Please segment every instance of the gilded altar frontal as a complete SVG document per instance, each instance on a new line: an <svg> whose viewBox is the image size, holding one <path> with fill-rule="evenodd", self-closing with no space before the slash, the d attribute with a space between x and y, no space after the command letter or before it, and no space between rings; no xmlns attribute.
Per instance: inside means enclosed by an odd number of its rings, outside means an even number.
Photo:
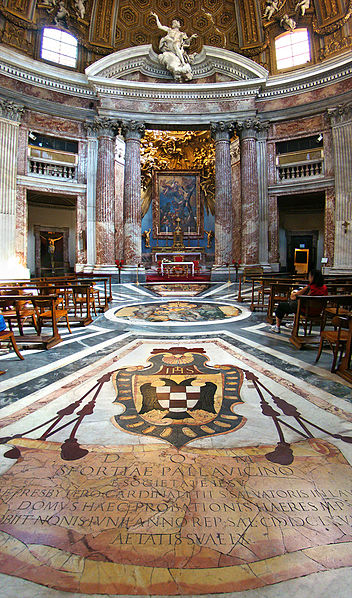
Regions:
<svg viewBox="0 0 352 598"><path fill-rule="evenodd" d="M348 0L40 0L3 0L0 8L0 598L194 597L257 598L350 598L352 566L352 277L352 3Z"/></svg>

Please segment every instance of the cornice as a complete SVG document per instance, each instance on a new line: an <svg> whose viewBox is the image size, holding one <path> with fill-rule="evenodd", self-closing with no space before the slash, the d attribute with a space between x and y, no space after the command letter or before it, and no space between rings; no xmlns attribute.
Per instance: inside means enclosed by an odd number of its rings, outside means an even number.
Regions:
<svg viewBox="0 0 352 598"><path fill-rule="evenodd" d="M0 74L4 75L22 82L28 84L58 92L76 96L90 97L94 98L94 92L88 83L87 78L83 74L54 66L49 65L43 62L32 59L0 45Z"/></svg>
<svg viewBox="0 0 352 598"><path fill-rule="evenodd" d="M225 82L213 83L199 83L193 82L185 84L165 82L161 79L158 83L143 82L114 78L111 74L116 65L131 64L135 61L146 60L150 52L150 46L140 46L115 53L101 59L86 69L84 74L49 65L43 62L34 60L7 48L0 46L0 73L16 80L38 87L68 95L102 100L101 108L104 112L111 109L112 113L102 115L112 117L119 100L130 100L131 108L123 108L128 119L135 113L146 113L163 119L160 108L152 103L174 103L175 109L167 110L164 114L174 114L175 118L187 115L201 119L211 112L219 110L219 106L201 105L202 102L226 102L243 100L243 104L230 106L219 115L219 120L228 119L234 113L238 119L237 110L253 110L255 101L259 103L277 98L281 98L326 86L350 78L352 74L352 53L349 52L337 58L328 60L318 65L307 67L284 75L268 76L267 71L251 60L232 52L206 46L206 54L199 58L199 67L208 60L227 63L232 70L242 73L242 78ZM75 113L74 107L56 104L54 99L49 101L13 90L4 89L4 95L17 102L21 99L24 106L45 111L47 102L63 110L66 115ZM76 108L77 116L81 119L84 112L83 108ZM111 76L98 76L102 73L107 73ZM85 118L89 114L85 108ZM332 98L326 98L327 104Z"/></svg>

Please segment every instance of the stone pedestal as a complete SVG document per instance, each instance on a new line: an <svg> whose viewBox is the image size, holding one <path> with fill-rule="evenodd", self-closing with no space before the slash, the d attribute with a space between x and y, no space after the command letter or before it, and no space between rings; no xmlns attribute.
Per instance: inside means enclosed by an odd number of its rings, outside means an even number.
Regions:
<svg viewBox="0 0 352 598"><path fill-rule="evenodd" d="M24 207L26 202L24 191L19 194L19 206L16 212L16 199L17 169L18 137L19 121L23 112L23 108L11 102L0 100L0 257L0 279L18 279L29 278L29 271L26 267L25 260L26 253L24 247L24 239L26 235L26 220ZM16 215L19 219L16 231ZM18 237L16 242L16 233ZM18 256L16 250L18 247Z"/></svg>
<svg viewBox="0 0 352 598"><path fill-rule="evenodd" d="M233 213L232 196L231 161L230 144L230 139L234 129L231 123L220 122L211 124L211 130L215 143L215 263L213 267L211 276L212 280L218 279L219 276L223 274L221 267L232 262Z"/></svg>
<svg viewBox="0 0 352 598"><path fill-rule="evenodd" d="M141 227L141 169L140 146L141 139L144 134L145 128L142 123L135 121L126 121L122 123L122 133L125 139L125 159L124 182L124 258L125 264L129 272L131 267L137 268L137 264L141 264L142 260ZM124 272L124 277L129 275L126 268Z"/></svg>
<svg viewBox="0 0 352 598"><path fill-rule="evenodd" d="M242 216L242 261L243 265L252 265L259 264L259 202L257 148L257 131L261 129L262 125L260 119L251 118L236 123L236 128L240 137L241 163Z"/></svg>
<svg viewBox="0 0 352 598"><path fill-rule="evenodd" d="M334 252L333 265L329 273L352 273L352 178L351 174L352 156L352 105L346 105L328 110L332 127L335 179L335 217ZM332 221L331 214L329 219Z"/></svg>

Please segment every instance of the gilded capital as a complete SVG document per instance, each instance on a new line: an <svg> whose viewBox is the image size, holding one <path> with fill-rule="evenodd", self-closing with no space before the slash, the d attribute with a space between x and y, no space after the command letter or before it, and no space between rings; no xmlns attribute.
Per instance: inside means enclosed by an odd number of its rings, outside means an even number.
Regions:
<svg viewBox="0 0 352 598"><path fill-rule="evenodd" d="M0 116L9 120L19 122L21 119L24 112L24 107L16 104L12 101L4 100L0 100Z"/></svg>

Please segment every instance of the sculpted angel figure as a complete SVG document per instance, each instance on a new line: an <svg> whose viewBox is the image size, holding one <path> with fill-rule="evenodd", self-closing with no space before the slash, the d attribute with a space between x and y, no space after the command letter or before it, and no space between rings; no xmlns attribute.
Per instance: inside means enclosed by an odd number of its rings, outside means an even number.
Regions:
<svg viewBox="0 0 352 598"><path fill-rule="evenodd" d="M56 15L54 20L56 25L60 25L60 21L65 21L69 15L69 13L66 8L63 0L60 0L59 4L58 5L58 11Z"/></svg>
<svg viewBox="0 0 352 598"><path fill-rule="evenodd" d="M293 31L296 27L296 23L293 18L290 18L286 12L280 21L280 26L289 31Z"/></svg>
<svg viewBox="0 0 352 598"><path fill-rule="evenodd" d="M190 46L191 40L197 37L196 33L188 37L186 33L179 30L181 26L179 20L173 19L171 27L162 25L156 13L152 12L150 14L155 17L158 28L162 31L166 32L166 36L162 37L159 43L159 48L162 54L159 56L159 60L173 75L176 80L191 80L193 76L190 65L190 58L185 50Z"/></svg>
<svg viewBox="0 0 352 598"><path fill-rule="evenodd" d="M75 6L78 16L83 20L85 15L86 9L84 0L75 0Z"/></svg>
<svg viewBox="0 0 352 598"><path fill-rule="evenodd" d="M145 239L145 244L146 248L149 248L150 246L150 239L151 229L150 227L147 231L146 229L142 235Z"/></svg>
<svg viewBox="0 0 352 598"><path fill-rule="evenodd" d="M279 0L266 0L266 8L264 13L263 18L269 20L271 19L273 15L278 9Z"/></svg>
<svg viewBox="0 0 352 598"><path fill-rule="evenodd" d="M306 11L306 10L310 8L310 0L299 0L296 4L295 9L296 13L300 11L302 16L304 16Z"/></svg>

